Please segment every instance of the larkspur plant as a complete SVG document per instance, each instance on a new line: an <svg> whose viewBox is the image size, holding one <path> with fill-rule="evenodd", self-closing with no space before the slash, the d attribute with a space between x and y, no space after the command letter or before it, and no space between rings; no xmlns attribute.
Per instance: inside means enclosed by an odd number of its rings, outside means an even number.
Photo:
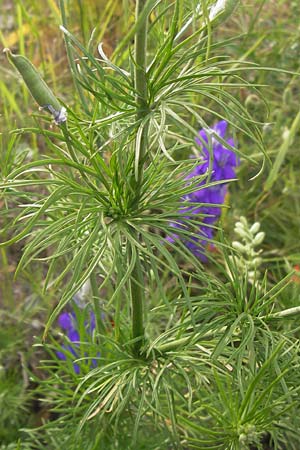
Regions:
<svg viewBox="0 0 300 450"><path fill-rule="evenodd" d="M200 164L194 168L186 178L188 180L201 176L207 176L198 184L198 190L183 196L183 204L181 209L179 210L185 219L189 219L194 216L200 216L198 230L185 230L189 236L184 239L185 244L188 249L203 261L207 260L205 251L208 241L212 239L215 230L213 226L219 218L221 214L221 208L224 203L227 191L227 181L235 178L235 169L239 163L237 157L233 151L225 147L218 139L219 137L224 141L228 123L224 120L217 123L212 129L199 131L199 136L196 140L197 144L201 147L203 156L197 154L196 158L200 160ZM183 221L170 224L175 228L184 229ZM174 233L166 239L172 243L180 237ZM232 137L226 141L226 145L233 149L234 145ZM218 184L208 185L207 179L212 183ZM191 206L184 207L185 202Z"/></svg>
<svg viewBox="0 0 300 450"><path fill-rule="evenodd" d="M56 352L57 357L62 360L65 361L72 359L75 373L80 374L80 365L74 361L80 357L80 348L81 344L80 339L79 325L76 318L76 314L73 310L72 312L64 312L59 315L58 319L58 323L61 328L66 336L69 342L61 345L61 349ZM93 312L90 312L89 319L84 325L84 330L88 335L92 335L92 334L95 329L95 316ZM93 358L91 359L84 359L83 363L89 367L97 367L97 359ZM100 356L99 352L97 356Z"/></svg>
<svg viewBox="0 0 300 450"><path fill-rule="evenodd" d="M20 73L41 110L34 118L38 125L15 133L35 133L44 137L47 149L47 156L6 168L0 186L7 205L13 204L19 213L7 231L10 237L2 245L26 242L16 274L29 267L49 266L43 286L59 297L59 302L50 313L42 341L35 343L50 355L40 363L44 376L30 375L39 387L39 395L52 413L42 427L24 430L23 448L83 450L112 449L116 450L219 449L263 448L263 441L279 450L287 439L292 450L299 448L300 439L298 422L299 344L293 326L286 334L280 329L285 316L292 318L296 310L283 311L276 300L288 283L288 276L276 285L265 276L261 290L238 271L227 243L230 226L220 232L219 251L209 269L202 263L208 242L212 240L230 180L235 179L240 158L244 167L257 165L257 150L267 162L259 125L238 99L238 90L251 88L243 74L259 69L244 60L234 61L222 56L228 42L213 41L215 28L234 11L238 1L136 0L135 19L118 45L107 56L104 45L95 42L93 32L86 48L68 29L66 2L60 0L63 34L74 84L74 103L68 107L68 98L57 99L28 60L7 50L7 57ZM66 312L67 305L88 282L91 288L86 307L74 315ZM236 141L225 137L227 132L242 135L257 148L255 159L246 148L236 148ZM63 342L52 335L52 326L58 318L66 336ZM189 157L200 127L193 159ZM257 95L259 86L253 86Z"/></svg>

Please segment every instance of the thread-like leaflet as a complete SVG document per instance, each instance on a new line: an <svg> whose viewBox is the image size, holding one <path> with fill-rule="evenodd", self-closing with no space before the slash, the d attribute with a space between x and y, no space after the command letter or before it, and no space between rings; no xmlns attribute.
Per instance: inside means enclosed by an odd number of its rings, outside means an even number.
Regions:
<svg viewBox="0 0 300 450"><path fill-rule="evenodd" d="M209 16L209 20L213 22L214 25L216 25L227 20L237 7L239 5L240 1L241 0L217 0L217 2L211 7Z"/></svg>
<svg viewBox="0 0 300 450"><path fill-rule="evenodd" d="M48 110L53 116L56 123L59 124L66 122L66 110L60 103L49 87L43 79L38 71L32 63L23 55L13 54L7 47L3 51L7 56L9 61L13 64L20 74L32 96L41 108Z"/></svg>

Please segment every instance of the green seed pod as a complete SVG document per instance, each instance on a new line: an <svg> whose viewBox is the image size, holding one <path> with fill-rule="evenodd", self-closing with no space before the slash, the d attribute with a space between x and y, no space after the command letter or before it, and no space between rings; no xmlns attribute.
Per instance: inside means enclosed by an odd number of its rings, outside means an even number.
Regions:
<svg viewBox="0 0 300 450"><path fill-rule="evenodd" d="M9 61L14 65L22 77L31 94L40 107L47 109L51 113L52 113L57 123L61 123L66 120L66 116L62 117L62 112L63 108L51 90L45 82L38 71L29 60L25 57L21 55L15 55L11 53L10 49L6 48L3 50L7 56Z"/></svg>

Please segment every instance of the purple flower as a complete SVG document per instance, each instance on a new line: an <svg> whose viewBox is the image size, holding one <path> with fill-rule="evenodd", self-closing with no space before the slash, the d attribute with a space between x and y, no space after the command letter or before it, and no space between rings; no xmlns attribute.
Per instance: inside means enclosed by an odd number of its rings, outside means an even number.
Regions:
<svg viewBox="0 0 300 450"><path fill-rule="evenodd" d="M62 312L64 313L61 313L58 319L58 323L63 330L69 330L73 328L73 324L74 318L75 317L74 313Z"/></svg>
<svg viewBox="0 0 300 450"><path fill-rule="evenodd" d="M208 175L198 185L199 189L182 197L183 205L179 211L183 216L184 219L195 219L199 218L199 226L192 229L183 219L175 223L170 223L171 227L186 231L180 235L174 233L166 238L169 242L174 243L176 239L181 239L189 250L197 257L203 261L207 260L205 253L205 248L207 244L207 240L213 238L214 230L211 226L215 224L221 214L221 206L224 202L227 191L227 185L226 180L232 179L236 177L235 169L239 164L239 160L233 151L226 148L221 142L221 140L225 141L230 147L234 147L234 142L232 138L225 140L228 123L224 120L217 123L212 129L199 131L199 137L196 138L196 143L200 146L202 151L199 155L201 163L192 170L186 177L187 181L199 176ZM212 186L206 186L207 182L221 182L225 182ZM185 235L189 230L192 234L189 236ZM219 141L216 136L220 137ZM184 205L188 202L188 206Z"/></svg>
<svg viewBox="0 0 300 450"><path fill-rule="evenodd" d="M63 344L61 346L62 351L55 351L58 358L65 361L69 358L72 358L73 361L80 358L80 336L78 330L78 324L76 320L76 316L74 312L64 312L59 315L58 320L59 325L64 331L70 342L71 343L67 345ZM95 316L93 312L90 312L89 321L85 322L85 328L87 332L90 336L95 328ZM90 359L86 362L92 367L97 367L97 359ZM73 362L73 367L76 374L80 374L80 367L78 363Z"/></svg>

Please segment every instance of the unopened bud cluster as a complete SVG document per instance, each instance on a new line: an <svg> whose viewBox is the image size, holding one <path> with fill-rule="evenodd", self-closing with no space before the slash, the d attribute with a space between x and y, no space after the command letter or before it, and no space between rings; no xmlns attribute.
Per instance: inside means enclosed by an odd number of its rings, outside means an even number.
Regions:
<svg viewBox="0 0 300 450"><path fill-rule="evenodd" d="M255 425L251 424L247 424L243 426L238 430L239 438L239 444L241 449L249 449L249 446L255 444L259 444L260 439L260 433L257 432Z"/></svg>
<svg viewBox="0 0 300 450"><path fill-rule="evenodd" d="M239 253L239 257L235 257L234 259L237 266L241 271L248 274L248 279L252 284L257 276L257 268L261 265L262 261L261 255L262 251L261 249L256 249L263 241L265 236L264 232L260 231L260 223L256 221L253 225L249 225L247 220L245 217L241 216L239 221L235 225L234 231L240 239L232 242L232 247Z"/></svg>

